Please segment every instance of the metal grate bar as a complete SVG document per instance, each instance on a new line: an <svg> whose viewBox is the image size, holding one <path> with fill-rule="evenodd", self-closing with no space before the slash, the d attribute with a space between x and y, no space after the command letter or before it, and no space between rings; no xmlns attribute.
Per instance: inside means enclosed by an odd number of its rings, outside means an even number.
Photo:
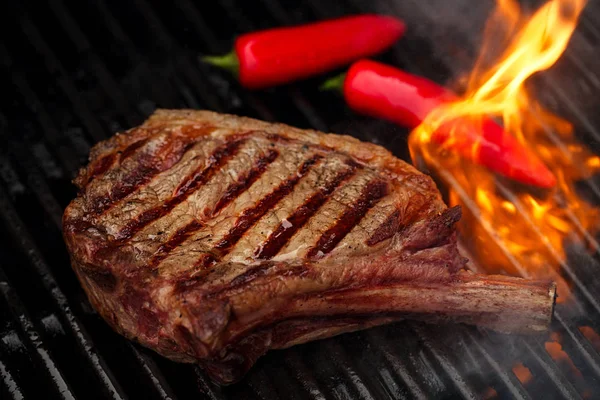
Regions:
<svg viewBox="0 0 600 400"><path fill-rule="evenodd" d="M445 349L442 349L436 342L435 338L432 337L431 333L426 331L423 326L416 324L410 324L410 328L417 334L432 357L439 366L443 369L463 398L471 399L475 399L478 397L475 390L471 387L469 383L465 381L456 367L449 359Z"/></svg>
<svg viewBox="0 0 600 400"><path fill-rule="evenodd" d="M37 354L38 363L44 366L44 370L49 376L62 398L71 400L75 398L70 388L65 379L56 365L49 351L44 343L42 334L37 331L25 308L15 292L12 290L9 282L3 271L3 266L0 265L0 290L7 306L9 308L14 320L17 321L23 335L27 338L28 348L30 354Z"/></svg>
<svg viewBox="0 0 600 400"><path fill-rule="evenodd" d="M221 390L221 388L212 383L205 375L203 371L198 367L194 367L194 371L197 379L199 393L209 400L219 400L225 398Z"/></svg>
<svg viewBox="0 0 600 400"><path fill-rule="evenodd" d="M123 115L126 121L130 125L134 125L140 122L140 119L135 117L136 114L133 109L130 102L126 97L115 80L108 71L106 66L97 54L93 52L87 39L65 9L59 0L50 2L50 6L61 27L65 30L75 46L77 52L84 61L87 69L91 70L98 79L101 87L106 95L115 105L118 110L124 111ZM88 112L82 121L94 121L92 115ZM48 55L53 57L51 48L44 44ZM66 76L64 69L61 75Z"/></svg>
<svg viewBox="0 0 600 400"><path fill-rule="evenodd" d="M147 64L133 43L114 16L103 1L94 2L95 12L97 12L101 20L108 30L118 41L124 49L125 54L133 64L138 60L145 66ZM151 88L154 99L164 99L166 93L168 100L167 104L162 106L173 107L181 107L182 104L180 100L176 100L174 95L169 95L168 85L160 85L160 80L155 79L151 71L146 71L143 75L144 86ZM179 91L180 98L189 106L193 105L196 101L194 96L180 78L178 74L173 74L171 70L174 68L170 61L163 73L172 77L176 84L175 85ZM208 107L216 107L216 100L209 98ZM158 87L162 88L168 86L159 92L153 88ZM146 116L149 113L144 110Z"/></svg>
<svg viewBox="0 0 600 400"><path fill-rule="evenodd" d="M249 24L244 23L246 24L243 25L247 28L245 29L252 29L250 28L249 28ZM324 17L330 17L333 15L327 15ZM285 22L289 22L289 18L288 20L287 18ZM242 21L237 20L239 21L235 21L239 23ZM323 128L319 128L322 130L323 130ZM314 125L315 125L314 121L313 124Z"/></svg>
<svg viewBox="0 0 600 400"><path fill-rule="evenodd" d="M22 13L21 22L19 29L27 38L27 42L31 44L41 57L47 72L56 79L52 79L70 101L70 106L75 110L78 115L83 115L88 116L92 114L85 106L86 102L81 97L72 81L62 65L49 49L45 40L26 13ZM97 141L106 138L106 135L99 124L93 122L91 118L88 119L80 118L84 125L92 140ZM56 136L61 136L57 132Z"/></svg>
<svg viewBox="0 0 600 400"><path fill-rule="evenodd" d="M60 289L51 272L29 234L3 190L0 190L0 217L9 231L13 234L13 237L18 238L18 244L22 251L28 255L32 266L41 278L44 286L51 296L60 312L62 318L64 319L76 338L80 349L86 355L91 366L95 371L109 392L112 398L117 399L125 398L124 394L105 364L103 360L94 350L89 340L89 336L72 311L68 301Z"/></svg>
<svg viewBox="0 0 600 400"><path fill-rule="evenodd" d="M565 106L579 114L577 118L582 126L589 132L598 131L589 120L581 112L581 108L574 104L572 97L568 97L560 85L555 84L559 79L552 79L553 69L550 69L539 76L543 83L540 87L537 93L540 97L544 95L542 88L553 91L552 93L559 96L563 101ZM454 72L454 76L459 76L463 73L465 69L469 68L474 59L474 54L464 54L462 58L456 56L456 54L439 50L449 48L449 43L445 43L443 38L439 39L440 44L435 50L439 57L443 58L447 67ZM462 52L468 52L472 49L476 48L473 37L470 33L473 27L465 24L467 19L452 7L444 8L444 13L448 13L447 18L456 23L460 30L456 33L461 35L461 40L469 45L461 47ZM427 16L433 13L432 9L433 5L426 2L414 2L413 12L421 9L420 15L422 21L428 20ZM588 179L585 184L590 186L596 194L600 193L600 188ZM546 130L546 134L550 134L550 130ZM472 19L477 22L477 17ZM434 20L429 23L435 24Z"/></svg>
<svg viewBox="0 0 600 400"><path fill-rule="evenodd" d="M20 388L14 379L11 373L7 369L5 364L0 360L0 376L7 392L6 395L10 396L14 400L23 400L24 398Z"/></svg>
<svg viewBox="0 0 600 400"><path fill-rule="evenodd" d="M264 398L273 398L295 400L301 400L307 396L300 384L290 375L287 369L283 367L281 360L271 354L266 354L263 359L258 361L256 368L252 368L247 379L247 383L253 391L259 394Z"/></svg>
<svg viewBox="0 0 600 400"><path fill-rule="evenodd" d="M597 65L590 66L589 68L587 64L597 62L593 48L589 46L589 42L585 41L581 34L583 28L587 29L595 27L589 19L592 14L589 9L593 7L594 2L589 2L588 6L584 9L578 25L578 29L574 33L565 52L556 65L545 74L542 79L545 85L553 90L554 94L559 96L572 112L580 121L582 126L586 127L596 140L600 140L600 131L594 123L590 120L589 116L580 112L586 104L579 103L581 96L578 96L579 89L579 83L585 83L588 85L596 86L596 90L600 87L600 83L594 75ZM538 7L541 4L528 0L524 2L530 8ZM566 79L573 83L566 88L557 83ZM587 55L585 61L581 58ZM570 78L567 74L571 74Z"/></svg>
<svg viewBox="0 0 600 400"><path fill-rule="evenodd" d="M38 110L36 113L32 113L33 118L38 121L38 125L43 127L46 137L58 156L58 159L62 166L63 170L71 173L76 170L79 164L73 155L73 149L64 144L64 140L60 136L59 132L49 114L45 112L44 108L22 74L18 72L9 70L8 74L12 79L12 83L16 88L16 98L22 97L25 103L29 104L31 109ZM10 60L7 53L2 54L4 48L0 47L0 60ZM3 65L7 68L11 63Z"/></svg>
<svg viewBox="0 0 600 400"><path fill-rule="evenodd" d="M311 126L316 129L323 131L328 131L323 119L319 117L314 109L306 100L303 96L300 96L298 92L293 90L292 93L293 102L306 118ZM240 13L237 10L233 3L228 1L223 3L228 12L228 15L232 16L236 25L242 28L242 30L250 31L254 29L250 21ZM362 397L372 396L369 392L369 388L366 387L362 381L353 382ZM336 347L336 351L333 352L337 357L334 358L335 362L343 362L340 360L349 359L342 348ZM343 372L344 371L352 370L348 364L344 364ZM333 350L326 346L325 350L329 353ZM289 23L290 19L286 19L283 23ZM374 386L370 386L372 389Z"/></svg>
<svg viewBox="0 0 600 400"><path fill-rule="evenodd" d="M443 59L443 64L448 68L454 71L453 75L457 76L463 73L465 69L469 67L474 57L472 54L462 54L476 46L464 46L460 48L462 57L457 57L456 48L451 49L455 52L451 54L445 49L449 48L452 41L456 41L456 37L450 36L448 39L439 33L440 29L436 24L431 15L438 15L422 4L426 2L420 2L413 7L402 7L398 4L394 4L395 8L392 13L399 15L403 15L407 12L415 19L423 22L428 21L430 25L428 30L423 30L419 31L419 27L415 27L417 31L417 37L411 37L410 40L400 42L408 48L409 54L396 53L396 61L402 63L406 62L411 63L410 59L420 52L421 49L414 46L419 36L424 34L424 32L436 32L441 37L434 39L440 43L435 53ZM453 31L453 35L461 35L461 42L472 43L473 37L465 32L473 32L473 27L464 26L461 31ZM444 9L444 13L450 13L450 17L445 15L450 21L462 21L469 20L453 8L448 10ZM600 195L600 187L591 180L586 180L585 184L590 187L597 196ZM384 2L383 5L379 4L384 10L393 7L389 2ZM551 80L547 82L545 87L556 87L555 82ZM543 74L542 78L546 77L550 71ZM548 129L545 133L552 134ZM485 15L482 13L476 13L474 14ZM417 70L422 69L421 65ZM439 49L444 49L441 53ZM472 19L476 21L477 17ZM429 63L429 60L423 60Z"/></svg>
<svg viewBox="0 0 600 400"><path fill-rule="evenodd" d="M507 373L505 369L492 357L487 349L485 349L478 339L474 337L472 333L465 331L471 346L475 347L485 359L502 381L512 397L516 399L529 399L531 398L521 383L513 373Z"/></svg>
<svg viewBox="0 0 600 400"><path fill-rule="evenodd" d="M134 0L137 10L153 29L153 33L159 42L164 46L168 48L178 48L177 43L169 36L168 31L158 16L155 14L150 5L143 0ZM184 75L187 79L202 96L206 100L208 105L215 104L218 103L210 93L210 89L206 86L202 79L197 66L192 65L190 61L186 58L181 58L180 65Z"/></svg>
<svg viewBox="0 0 600 400"><path fill-rule="evenodd" d="M391 398L381 389L379 385L374 384L370 373L365 373L361 369L360 365L349 355L349 350L351 345L358 345L357 341L347 337L343 340L329 340L319 344L324 349L324 353L331 357L331 361L341 370L345 377L344 382L350 384L357 393L359 398L368 399L380 399ZM340 343L344 343L343 347Z"/></svg>
<svg viewBox="0 0 600 400"><path fill-rule="evenodd" d="M173 390L152 358L136 348L133 344L129 343L129 345L135 357L141 366L144 372L150 379L154 388L159 395L161 399L168 400L175 399L178 397L174 394Z"/></svg>
<svg viewBox="0 0 600 400"><path fill-rule="evenodd" d="M151 378L151 379L157 390L163 398L173 398L175 397L172 390L162 376L162 374L153 362L145 356L142 356L132 345L132 348L136 354L136 356L141 363L143 368ZM110 23L113 30L117 30L117 32L122 39L130 44L129 40L125 34L120 28L118 23L112 18L110 13L103 7L100 8L103 8L102 14ZM208 382L202 382L202 378L199 376L200 386L207 388L211 386ZM158 24L157 20L150 14L151 19L150 24ZM211 96L203 96L204 98L208 98L209 103L215 104L215 101L211 101ZM188 64L184 62L183 67L190 71L191 68ZM198 78L194 78L192 73L187 75L192 77L191 79L200 82ZM167 40L163 38L163 43L167 43L167 47L171 45ZM207 90L201 90L200 92L204 94L208 92ZM211 398L212 397L217 398L213 391ZM68 13L64 10L60 10L64 14ZM77 33L83 35L79 30ZM72 29L76 29L76 27L72 27Z"/></svg>
<svg viewBox="0 0 600 400"><path fill-rule="evenodd" d="M56 202L54 198L50 195L50 191L48 185L31 163L23 150L12 141L8 145L16 145L13 149L18 156L18 160L20 163L24 163L24 168L27 172L28 178L30 178L28 186L32 188L38 198L40 203L46 210L48 214L55 224L58 230L60 230L62 209ZM144 371L149 371L151 368L141 355L138 354L138 359ZM162 382L156 377L161 375L157 372L150 374L151 381L156 384ZM166 394L165 388L159 388L159 392L162 394ZM137 354L137 350L131 345L132 350ZM169 396L162 396L165 398L169 398Z"/></svg>
<svg viewBox="0 0 600 400"><path fill-rule="evenodd" d="M288 94L296 108L300 111L309 122L312 128L322 131L328 131L327 125L307 99L297 90L287 90ZM239 6L230 0L222 0L222 4L233 23L244 31L254 31L256 28L248 18L239 11Z"/></svg>
<svg viewBox="0 0 600 400"><path fill-rule="evenodd" d="M79 55L89 70L93 71L95 76L99 79L100 86L105 94L114 104L117 109L125 111L124 115L129 125L135 125L141 121L134 117L135 113L125 95L119 90L119 86L109 73L103 61L94 53L91 50L88 42L76 25L62 7L59 1L53 1L50 6L55 16L59 21L62 28L65 29L69 37L73 42ZM40 43L44 48L49 57L53 57L52 52L48 46L44 43ZM63 69L61 76L68 76Z"/></svg>
<svg viewBox="0 0 600 400"><path fill-rule="evenodd" d="M470 388L465 388L461 380L457 381L455 379L458 375L456 372L456 367L450 362L446 362L445 369L444 367L445 373L449 371L455 375L449 375L455 384L460 386L459 390L467 392L476 397L473 390ZM508 376L505 372L502 372L503 377L502 381L505 383L512 382L506 386L509 390L513 393L517 392L521 394L525 394L522 387L518 390L515 389L515 383L513 379ZM320 12L323 12L323 8L320 3L312 1L308 3ZM484 348L479 348L478 350L482 351L484 356L488 359L492 359L493 358L482 349ZM337 16L329 13L322 15L322 18L331 18ZM431 351L437 359L439 357L439 353L434 353L435 349ZM421 333L418 329L417 333L421 338Z"/></svg>
<svg viewBox="0 0 600 400"><path fill-rule="evenodd" d="M587 289L586 285L582 281L582 280L578 278L574 271L567 265L568 272L571 272L570 276L574 277L579 283L578 288L582 289L587 300L592 302L593 305L595 303L595 299ZM595 193L598 191L598 187L589 181L587 183L591 186ZM450 65L450 68L459 69L454 63L448 62L448 65ZM428 12L423 11L420 19L424 19ZM415 5L415 9L414 7L413 10L418 9L418 5ZM457 18L460 20L465 20L465 18ZM415 49L412 50L416 53ZM453 21L457 19L455 18ZM427 10L430 11L432 10Z"/></svg>
<svg viewBox="0 0 600 400"><path fill-rule="evenodd" d="M213 108L222 112L230 111L222 103L243 104L252 107L252 114L260 117L267 121L275 121L275 117L262 101L251 92L243 91L236 91L235 86L224 80L216 80L214 77L210 79L212 86L212 90L221 97L219 105ZM203 17L196 7L188 0L175 0L176 7L181 10L183 16L189 20L201 39L208 52L214 54L221 50L217 44L218 41L211 31ZM192 67L200 70L206 76L210 76L210 67L203 63L199 62ZM209 101L214 95L210 94L210 90L208 88L201 94L207 106L213 107Z"/></svg>
<svg viewBox="0 0 600 400"><path fill-rule="evenodd" d="M7 149L13 154L17 164L25 171L27 187L33 191L38 199L40 204L46 213L51 219L55 226L60 230L61 222L62 208L58 202L53 196L48 182L39 169L32 161L26 149L14 140L9 140L6 134L0 131L0 139L7 143Z"/></svg>
<svg viewBox="0 0 600 400"><path fill-rule="evenodd" d="M158 392L162 398L174 398L172 391L168 386L165 381L160 372L157 370L155 365L145 356L139 353L139 352L135 347L131 346L131 348L138 361L142 367L142 370L148 375L155 387ZM51 214L51 215L57 224L58 229L60 229L60 212L57 214Z"/></svg>
<svg viewBox="0 0 600 400"><path fill-rule="evenodd" d="M29 180L29 185L35 193L39 200L46 210L48 214L55 224L59 231L61 227L61 220L62 208L57 204L55 200L50 194L51 193L48 187L48 184L35 169L22 149L18 147L12 148L18 156L19 163L25 163L24 168L27 172ZM161 381L156 377L161 375L158 372L150 375L152 382L157 383ZM143 371L147 371L151 368L143 363L143 358L139 357L138 359L142 365ZM161 388L158 392L166 393L165 389ZM132 351L137 352L137 350L132 346ZM9 142L10 145L16 144L13 142Z"/></svg>
<svg viewBox="0 0 600 400"><path fill-rule="evenodd" d="M561 393L565 398L572 399L581 399L581 397L575 388L556 366L548 354L538 344L528 340L523 341L525 349L529 352L531 357L543 370L551 379L550 380L557 391Z"/></svg>
<svg viewBox="0 0 600 400"><path fill-rule="evenodd" d="M284 360L284 366L288 371L290 376L297 380L300 386L307 395L316 400L324 400L326 397L323 390L318 383L311 368L307 364L303 362L297 349L292 348L285 351Z"/></svg>
<svg viewBox="0 0 600 400"><path fill-rule="evenodd" d="M584 343L582 341L578 341L578 344L582 345L580 344ZM504 374L503 377L504 380L507 375L505 374ZM583 287L585 290L585 286L583 285L580 286ZM404 61L407 58L403 58ZM589 300L589 295L588 298Z"/></svg>
<svg viewBox="0 0 600 400"><path fill-rule="evenodd" d="M589 342L581 333L581 332L568 322L559 310L555 310L554 319L560 324L561 328L565 331L572 341L574 346L578 352L586 361L596 375L600 377L600 356L598 353Z"/></svg>
<svg viewBox="0 0 600 400"><path fill-rule="evenodd" d="M303 347L302 358L295 349L271 353L255 367L241 384L222 389L215 387L200 370L194 369L200 394L212 399L230 398L285 399L285 389L293 388L295 398L359 397L364 398L428 398L448 392L469 397L480 397L482 387L492 385L502 397L529 398L526 390L491 348L471 330L457 330L453 336L465 359L456 359L455 345L437 341L439 331L409 324L423 342L422 346L411 346L426 351L420 355L410 351L407 356L395 338L364 339L365 334L351 335ZM132 7L128 5L96 1L92 7L98 12L99 24L109 32L108 40L119 44L120 57L130 63L126 77L119 78L111 71L111 58L103 58L101 50L94 47L98 37L83 19L76 17L78 5L52 0L50 18L55 17L83 60L80 71L93 74L100 86L92 90L112 102L116 118L131 126L152 111L158 100L176 108L182 105L247 114L269 120L279 119L324 130L339 118L322 96L317 96L311 85L292 84L277 91L248 93L232 80L197 62L195 51L182 47L177 35L179 28L160 11L169 7L165 4L136 0L132 12L141 16L137 23L143 29L149 27L150 41L158 51L151 59L164 59L159 66L147 63L148 55L140 51L124 27L127 22L117 17L112 7ZM11 54L0 64L13 78L13 90L19 99L14 108L23 109L39 122L42 131L58 155L67 154L68 159L58 157L64 171L74 172L81 161L72 151L80 151L115 130L115 120L96 116L106 111L106 104L94 110L60 61L59 43L45 38L44 31L50 24L38 29L26 11L22 12L25 27L21 29L55 80L53 84L69 100L62 105L80 121L89 139L81 146L63 134L59 118L43 104L41 86L17 69L17 52L4 51L0 44L0 55ZM9 147L24 183L42 206L53 226L60 230L60 202L51 193L53 182L43 174L43 160L30 161L25 148L36 140L29 136ZM189 396L170 380L175 376L168 361L155 363L153 358L129 343L132 355L150 381L153 393L162 399ZM565 346L577 366L598 374L598 353L568 319L557 312L559 327L565 334ZM577 398L580 387L548 356L541 345L535 342L530 345L536 375L562 389L561 394L568 398ZM202 48L214 52L221 50L220 39L205 21L215 15L213 11L199 11L204 5L185 0L177 0L174 6L182 17L192 22L192 31L202 42ZM23 218L15 229L9 222L21 218L16 210L0 212L14 236L21 239L19 248L28 255L35 269L50 273L38 248L29 253L29 243L34 245L33 225ZM329 16L361 10L369 5L353 0L358 7L348 7L344 2L329 6L314 1L294 9L295 14ZM225 12L225 18L244 30L271 25L245 14L241 5L232 0L219 4ZM396 61L417 71L429 70L437 75L454 61L431 66L415 61L396 46ZM276 0L261 0L267 14L283 24L297 22L298 18L289 13ZM477 372L464 376L469 363L481 369L491 366L494 376ZM305 355L317 348L319 370L312 369L314 360ZM74 312L68 310L60 316L73 326ZM334 373L337 380L325 381L321 372ZM576 276L592 294L579 267ZM0 208L5 203L11 206L8 196L0 193ZM356 352L356 348L371 343L372 351ZM0 364L0 373L6 386L9 381ZM127 90L128 85L143 85L143 89ZM192 371L191 367L177 366L177 371ZM26 228L27 243L19 236ZM423 381L425 375L431 375L433 383ZM430 369L424 374L417 364ZM111 379L115 381L114 373L106 369ZM87 345L93 345L92 338L87 336ZM471 13L480 13L481 6ZM76 320L74 326L84 326Z"/></svg>
<svg viewBox="0 0 600 400"><path fill-rule="evenodd" d="M161 373L151 359L148 359L147 356L141 354L138 350L131 346L133 352L142 366L142 369L147 373L159 394L164 398L174 398L175 396L169 386L165 381ZM73 21L68 16L67 11L61 8L59 8L57 12L63 15L63 23L70 23ZM71 30L72 30L71 35L83 36L82 32L80 32L74 24L70 24ZM112 21L111 21L113 29L119 25ZM58 4L54 4L57 8L61 5ZM110 15L106 12L102 14ZM122 37L125 38L124 34ZM86 43L85 41L81 43Z"/></svg>
<svg viewBox="0 0 600 400"><path fill-rule="evenodd" d="M266 372L262 369L256 369L250 372L244 383L247 384L250 389L263 400L278 400L284 397L280 397L273 381L274 377L267 376Z"/></svg>
<svg viewBox="0 0 600 400"><path fill-rule="evenodd" d="M365 333L368 342L372 348L377 350L382 356L386 362L390 367L391 372L388 373L390 378L384 377L384 383L390 393L395 393L399 382L403 382L410 394L412 398L419 399L426 399L430 397L418 382L405 363L401 362L396 355L398 352L389 341L382 336L379 329L372 329ZM381 368L381 366L372 365L373 368Z"/></svg>

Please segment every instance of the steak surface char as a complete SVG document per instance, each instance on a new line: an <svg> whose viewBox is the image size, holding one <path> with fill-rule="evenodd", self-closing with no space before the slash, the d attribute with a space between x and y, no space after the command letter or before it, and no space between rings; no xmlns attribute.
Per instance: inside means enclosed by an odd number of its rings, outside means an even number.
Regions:
<svg viewBox="0 0 600 400"><path fill-rule="evenodd" d="M504 331L526 332L544 330L550 321L555 293L553 282L471 274L463 270L466 261L457 251L455 225L460 218L460 208L446 208L432 180L378 146L344 136L301 130L283 125L203 111L159 110L146 123L94 146L88 167L83 168L75 181L81 192L67 208L63 218L64 234L73 267L93 306L116 331L176 361L200 363L216 381L227 384L240 378L261 354L272 348L282 348L312 340L410 317L430 321L450 320L476 324Z"/></svg>

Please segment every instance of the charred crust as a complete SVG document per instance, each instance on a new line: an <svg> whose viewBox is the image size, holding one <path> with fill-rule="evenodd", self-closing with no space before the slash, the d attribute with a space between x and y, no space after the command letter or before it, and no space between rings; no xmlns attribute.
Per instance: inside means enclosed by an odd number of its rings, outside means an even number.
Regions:
<svg viewBox="0 0 600 400"><path fill-rule="evenodd" d="M140 140L133 143L128 146L122 151L118 152L120 153L120 162L122 162L126 159L133 155L137 149L141 148L143 146L147 143L149 139L145 137L145 139Z"/></svg>
<svg viewBox="0 0 600 400"><path fill-rule="evenodd" d="M170 337L162 335L159 335L158 340L158 346L163 352L172 353L179 352L180 350L180 345L174 340Z"/></svg>
<svg viewBox="0 0 600 400"><path fill-rule="evenodd" d="M316 214L325 203L330 195L344 182L355 174L359 164L347 164L350 166L339 173L329 182L319 189L311 196L286 219L287 225L280 223L261 246L255 252L255 258L266 260L273 258L286 245L296 232L303 228L312 216Z"/></svg>
<svg viewBox="0 0 600 400"><path fill-rule="evenodd" d="M170 254L170 252L182 243L195 232L200 229L203 225L195 219L189 223L178 230L167 240L167 242L160 246L156 253L152 258L149 263L150 267L155 267L165 258Z"/></svg>
<svg viewBox="0 0 600 400"><path fill-rule="evenodd" d="M292 307L286 304L251 327L242 325L242 321L254 318L253 310L270 306L282 299L294 301L302 296L320 296L329 291L352 290L405 280L412 282L447 282L455 277L452 273L463 262L455 245L454 225L460 217L460 209L446 209L432 181L382 148L344 136L330 135L247 119L205 112L183 111L159 111L141 127L102 143L95 148L90 165L80 175L79 184L84 190L78 200L70 205L64 219L65 234L74 265L95 308L119 331L177 361L199 361L214 377L226 383L239 378L265 352L334 319L338 325L367 323L372 314L364 317L357 314L333 314L322 321L317 319L292 320L287 313ZM335 233L324 239L323 253L331 252L345 235L352 230L375 204L387 195L394 201L395 191L406 189L411 202L400 196L394 210L369 238L361 237L370 246L380 243L402 230L402 234L375 256L359 259L345 258L337 265L334 256L321 260L259 261L251 259L255 249L250 250L247 264L230 265L220 261L250 228L289 194L289 188L263 206L252 204L253 214L233 213L231 223L237 227L212 238L213 249L194 250L204 252L189 269L169 275L168 267L160 268L163 258L200 226L188 219L180 221L152 243L157 245L147 250L134 234L163 214L143 211L137 217L100 232L96 222L106 217L95 218L158 174L171 168L215 126L220 130L207 138L221 145L259 136L264 146L260 154L267 164L290 145L307 161L282 183L306 173L322 158L332 154L343 159L347 170L368 169L376 176L368 184L358 188L360 199L350 205ZM251 185L251 171L235 171L235 185L223 186L225 193L195 210L204 230L211 221L204 220L216 214ZM197 188L179 183L186 177L182 172L167 190L171 197ZM398 265L395 273L378 274L372 265L387 263ZM99 198L95 189L104 175L109 194ZM307 293L305 283L323 279L317 292ZM301 282L302 289L281 288L280 282ZM107 266L111 269L85 268L84 259L91 264ZM117 182L112 180L112 166L124 177ZM166 140L153 141L159 148L147 144L157 135L164 135ZM259 294L257 302L244 296L246 291ZM344 276L335 276L335 268L348 269ZM402 253L406 233L409 252ZM161 211L171 212L165 204L168 199L160 204ZM307 323L310 328L297 328L296 323ZM263 166L259 161L252 168L260 171ZM192 265L198 253L189 253ZM305 205L309 208L319 204L321 200ZM224 153L225 160L236 149ZM216 163L215 171L226 165ZM364 247L364 241L351 246ZM213 153L207 162L216 161ZM191 164L186 174L198 164Z"/></svg>
<svg viewBox="0 0 600 400"><path fill-rule="evenodd" d="M113 293L117 287L118 281L114 274L110 271L106 269L101 269L93 267L90 268L80 267L80 271L84 274L99 288L103 291L107 293Z"/></svg>
<svg viewBox="0 0 600 400"><path fill-rule="evenodd" d="M460 220L462 213L460 205L444 210L436 215L419 224L415 224L415 229L408 234L408 238L404 245L407 250L417 251L443 245L451 242L456 243L455 232L455 224Z"/></svg>
<svg viewBox="0 0 600 400"><path fill-rule="evenodd" d="M392 214L388 216L384 222L378 227L372 235L367 241L367 245L373 246L385 240L390 238L401 229L400 220L400 214L399 210L395 210Z"/></svg>
<svg viewBox="0 0 600 400"><path fill-rule="evenodd" d="M260 200L252 207L244 211L237 219L235 224L223 238L215 245L214 249L218 251L221 257L227 254L251 227L270 210L280 202L283 198L289 194L298 183L302 177L306 175L315 164L320 161L323 157L317 154L303 162L303 163L294 175L285 180L273 191Z"/></svg>
<svg viewBox="0 0 600 400"><path fill-rule="evenodd" d="M114 152L103 157L97 161L90 167L89 171L86 170L87 173L80 174L75 180L74 183L81 189L85 187L92 180L97 176L104 174L115 162L116 156Z"/></svg>
<svg viewBox="0 0 600 400"><path fill-rule="evenodd" d="M237 276L231 281L231 285L235 287L244 285L253 280L261 276L266 275L269 271L275 264L271 262L263 262L256 266L249 269L245 272Z"/></svg>
<svg viewBox="0 0 600 400"><path fill-rule="evenodd" d="M206 298L220 298L233 291L237 290L254 282L261 282L265 279L277 278L302 277L310 273L312 265L308 262L304 262L294 266L290 266L285 263L277 262L264 262L253 267L241 274L237 276L231 281L225 285L219 285L206 291Z"/></svg>
<svg viewBox="0 0 600 400"><path fill-rule="evenodd" d="M229 186L217 203L211 213L213 215L217 213L222 209L229 204L245 191L264 173L266 169L279 155L278 151L270 149L266 154L259 158L259 159L251 169L240 179Z"/></svg>
<svg viewBox="0 0 600 400"><path fill-rule="evenodd" d="M121 230L118 234L118 240L121 244L126 242L137 232L157 219L166 215L172 211L175 207L183 202L195 191L207 182L224 163L237 152L244 141L243 139L227 141L212 154L209 159L209 164L200 166L188 176L184 180L175 190L174 195L167 201L163 204L145 211L135 218L129 221Z"/></svg>
<svg viewBox="0 0 600 400"><path fill-rule="evenodd" d="M306 257L309 259L316 260L331 252L339 243L362 219L371 208L380 200L388 194L389 190L387 182L378 178L364 186L359 198L352 204L345 211L334 224L321 235L315 246L309 250Z"/></svg>

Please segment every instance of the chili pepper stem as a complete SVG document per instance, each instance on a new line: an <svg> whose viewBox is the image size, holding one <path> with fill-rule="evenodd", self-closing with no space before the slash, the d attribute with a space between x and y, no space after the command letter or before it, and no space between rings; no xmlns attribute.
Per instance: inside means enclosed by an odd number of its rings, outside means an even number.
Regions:
<svg viewBox="0 0 600 400"><path fill-rule="evenodd" d="M324 91L337 91L342 92L345 79L346 79L346 74L345 72L338 75L327 80L322 84L319 86L319 90Z"/></svg>
<svg viewBox="0 0 600 400"><path fill-rule="evenodd" d="M238 57L234 49L232 51L224 55L220 56L205 56L201 58L202 61L214 66L224 69L230 72L236 76L239 76L240 65Z"/></svg>

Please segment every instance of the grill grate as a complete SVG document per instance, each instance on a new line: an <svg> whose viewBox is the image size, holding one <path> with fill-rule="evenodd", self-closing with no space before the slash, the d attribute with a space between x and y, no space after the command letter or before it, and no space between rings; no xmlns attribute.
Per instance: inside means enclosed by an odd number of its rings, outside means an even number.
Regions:
<svg viewBox="0 0 600 400"><path fill-rule="evenodd" d="M546 348L549 337L508 337L461 326L433 327L408 321L266 354L241 383L220 389L195 367L172 363L117 336L92 311L69 266L60 231L61 211L76 193L69 182L84 161L92 144L141 121L156 108L207 108L328 131L346 132L385 146L407 160L406 131L389 124L352 115L334 95L317 93L319 79L256 93L245 92L232 79L197 62L197 54L224 53L235 34L260 28L297 23L363 11L375 11L400 15L409 23L409 34L381 59L442 82L468 68L477 48L477 34L489 10L489 3L417 1L370 1L348 0L324 3L317 0L298 2L220 0L217 4L187 0L162 1L152 0L70 2L51 0L45 3L29 1L1 4L4 43L0 43L0 75L5 92L0 101L0 261L0 398L116 398L180 399L204 397L211 399L400 398L538 398L592 398L600 392L600 348L588 332L600 332L599 256L575 248L562 270L574 284L575 307L557 307L552 333L570 361L552 358ZM600 122L594 109L593 92L600 88L600 66L595 54L600 46L600 3L591 0L567 52L555 68L540 79L539 94L543 101L575 123L579 136L597 150L600 146ZM585 191L600 199L598 179L584 182ZM514 368L517 361L532 374L529 381Z"/></svg>

